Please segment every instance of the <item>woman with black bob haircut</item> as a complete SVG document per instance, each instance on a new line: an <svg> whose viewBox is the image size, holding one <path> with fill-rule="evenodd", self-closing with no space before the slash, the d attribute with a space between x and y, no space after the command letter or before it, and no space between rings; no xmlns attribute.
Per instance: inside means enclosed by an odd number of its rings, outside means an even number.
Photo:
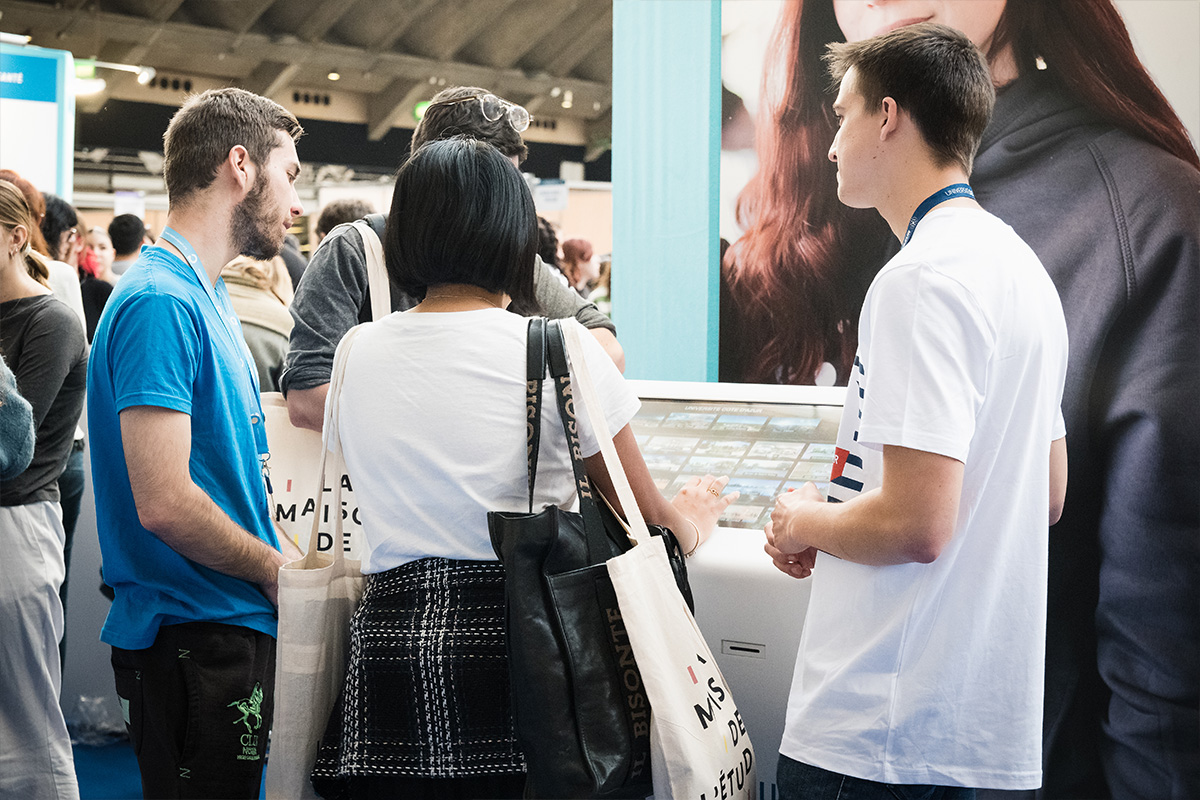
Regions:
<svg viewBox="0 0 1200 800"><path fill-rule="evenodd" d="M423 300L429 288L450 284L471 285L493 293L507 295L515 306L524 310L538 307L533 292L533 270L539 239L536 211L527 183L510 160L489 144L463 136L424 145L399 170L383 246L390 278L405 293Z"/></svg>
<svg viewBox="0 0 1200 800"><path fill-rule="evenodd" d="M526 318L504 310L508 302L532 304L538 229L531 193L513 162L487 143L455 137L421 146L398 173L384 248L392 281L421 300L414 308L356 328L340 393L330 397L364 532L362 569L367 578L361 603L351 622L349 656L341 700L333 710L312 777L324 797L522 798L525 764L513 731L506 650L504 572L490 544L487 511L526 512L530 505L526 457ZM694 477L670 503L653 483L629 424L640 403L598 341L581 335L585 364L570 364L573 375L585 367L594 379L604 415L644 517L674 530L685 552L694 551L711 533L719 516L736 496L721 496L728 478ZM533 508L576 506L575 480L551 380L543 384L541 433ZM578 415L580 447L593 489L615 497L587 416Z"/></svg>

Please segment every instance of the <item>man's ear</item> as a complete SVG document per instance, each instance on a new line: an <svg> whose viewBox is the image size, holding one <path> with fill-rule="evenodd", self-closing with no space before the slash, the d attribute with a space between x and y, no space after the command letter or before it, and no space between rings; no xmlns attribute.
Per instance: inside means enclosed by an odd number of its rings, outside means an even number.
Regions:
<svg viewBox="0 0 1200 800"><path fill-rule="evenodd" d="M225 164L238 187L245 193L253 186L254 172L254 166L247 149L241 145L236 145L228 152Z"/></svg>
<svg viewBox="0 0 1200 800"><path fill-rule="evenodd" d="M889 96L884 98L881 102L880 109L882 116L880 126L880 140L883 141L896 134L899 129L900 123L900 110L894 98Z"/></svg>

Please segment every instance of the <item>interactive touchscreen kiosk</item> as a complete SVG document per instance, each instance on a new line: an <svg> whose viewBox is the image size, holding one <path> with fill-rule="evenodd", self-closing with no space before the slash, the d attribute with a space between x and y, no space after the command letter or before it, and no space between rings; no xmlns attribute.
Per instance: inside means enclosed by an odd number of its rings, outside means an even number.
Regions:
<svg viewBox="0 0 1200 800"><path fill-rule="evenodd" d="M687 563L696 606L696 618L732 690L755 746L760 800L776 799L774 780L796 653L809 595L809 581L793 579L776 570L763 549L763 530L778 495L811 480L825 492L834 460L833 451L845 387L803 387L675 382L629 381L643 402L631 425L653 478L668 497L673 496L691 475L729 475L729 488L742 493L720 522L717 531Z"/></svg>

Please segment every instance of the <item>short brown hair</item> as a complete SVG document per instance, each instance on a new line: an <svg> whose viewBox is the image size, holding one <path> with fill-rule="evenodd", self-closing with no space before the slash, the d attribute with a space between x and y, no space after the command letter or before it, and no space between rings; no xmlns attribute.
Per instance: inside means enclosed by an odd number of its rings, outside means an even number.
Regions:
<svg viewBox="0 0 1200 800"><path fill-rule="evenodd" d="M528 156L528 149L519 132L515 131L503 113L499 120L492 121L485 119L479 102L466 102L467 98L481 97L491 92L477 87L452 87L439 92L433 97L412 137L410 153L415 153L428 142L463 136L488 143L509 158L515 157L521 162Z"/></svg>
<svg viewBox="0 0 1200 800"><path fill-rule="evenodd" d="M328 234L336 227L341 224L355 221L375 212L367 201L356 198L342 198L331 201L323 208L318 218L315 228L315 232L322 237Z"/></svg>
<svg viewBox="0 0 1200 800"><path fill-rule="evenodd" d="M974 157L995 105L995 91L985 58L975 45L960 32L937 23L922 23L900 28L859 42L829 44L825 58L836 87L852 67L856 70L856 87L870 109L877 109L885 97L890 97L913 118L941 167L956 162L970 175Z"/></svg>
<svg viewBox="0 0 1200 800"><path fill-rule="evenodd" d="M304 132L294 115L273 101L238 88L222 88L189 97L172 119L164 135L164 176L170 204L185 203L189 196L211 185L221 164L234 146L246 147L253 164L264 165L277 143L276 131L285 131L295 142Z"/></svg>

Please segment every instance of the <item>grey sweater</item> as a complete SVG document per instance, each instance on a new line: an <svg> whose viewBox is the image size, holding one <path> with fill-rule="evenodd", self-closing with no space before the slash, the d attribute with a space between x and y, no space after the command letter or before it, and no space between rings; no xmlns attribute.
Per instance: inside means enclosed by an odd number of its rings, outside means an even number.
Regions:
<svg viewBox="0 0 1200 800"><path fill-rule="evenodd" d="M58 479L66 466L83 406L86 384L88 348L83 329L73 311L52 294L46 294L11 300L0 304L0 352L16 377L18 389L31 406L36 433L36 443L31 463L21 474L0 484L0 506L13 506L60 499Z"/></svg>
<svg viewBox="0 0 1200 800"><path fill-rule="evenodd" d="M1200 797L1200 601L1200 256L1200 173L1163 150L1116 129L1057 90L1047 74L1035 72L1002 91L976 160L972 182L981 205L1011 225L1039 256L1059 290L1070 336L1070 358L1063 404L1068 434L1069 482L1063 519L1051 530L1045 716L1045 797Z"/></svg>
<svg viewBox="0 0 1200 800"><path fill-rule="evenodd" d="M294 322L285 367L280 379L282 391L309 389L330 382L333 359L337 344L351 327L370 318L366 259L361 236L352 225L342 225L331 232L313 255L296 290L290 309ZM544 314L552 318L574 317L587 328L602 327L616 332L611 320L559 280L554 272L538 258L535 267L535 294ZM394 311L410 308L415 302L391 285L391 306Z"/></svg>

